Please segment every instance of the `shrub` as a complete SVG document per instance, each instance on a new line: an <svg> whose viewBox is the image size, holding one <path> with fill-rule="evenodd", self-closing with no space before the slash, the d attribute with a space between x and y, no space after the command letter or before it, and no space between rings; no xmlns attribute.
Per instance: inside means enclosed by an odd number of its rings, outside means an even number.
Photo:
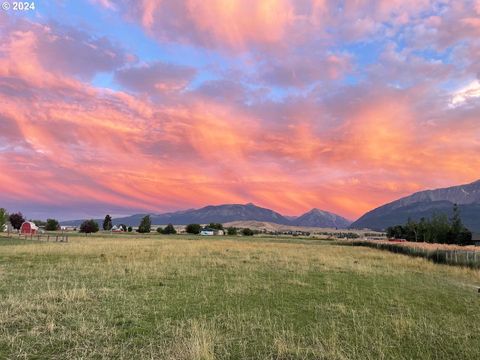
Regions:
<svg viewBox="0 0 480 360"><path fill-rule="evenodd" d="M176 234L177 232L173 225L172 224L168 224L163 231L163 234L168 234L166 235L172 234Z"/></svg>

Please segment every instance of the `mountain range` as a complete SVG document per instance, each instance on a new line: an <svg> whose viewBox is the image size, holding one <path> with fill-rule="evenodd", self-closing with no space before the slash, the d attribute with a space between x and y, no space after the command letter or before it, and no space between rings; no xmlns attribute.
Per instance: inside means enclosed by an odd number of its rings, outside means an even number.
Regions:
<svg viewBox="0 0 480 360"><path fill-rule="evenodd" d="M383 230L389 226L407 223L409 218L413 220L418 220L423 217L428 218L435 214L446 214L451 217L454 204L458 204L462 221L467 228L474 232L480 232L480 180L469 184L462 185L432 190L421 191L379 207L368 212L362 216L351 225L351 228L361 229L366 228L374 230Z"/></svg>
<svg viewBox="0 0 480 360"><path fill-rule="evenodd" d="M383 231L389 226L407 223L408 219L419 220L423 217L429 218L435 214L446 214L450 217L452 215L453 205L458 204L463 224L473 232L480 232L480 180L473 183L445 188L421 191L371 210L352 223L348 220L338 215L317 209L313 209L298 217L283 215L270 209L260 207L253 204L237 204L211 205L198 209L194 209L158 214L150 214L153 225L161 225L171 223L175 225L183 225L191 223L206 224L212 222L224 223L238 221L253 221L274 223L282 225L344 229L348 228L357 229L367 229ZM131 216L113 219L114 224L124 224L128 226L137 226L146 214L137 214ZM63 221L62 225L78 226L83 220ZM104 219L97 219L100 225Z"/></svg>
<svg viewBox="0 0 480 360"><path fill-rule="evenodd" d="M251 220L269 222L285 225L317 227L347 228L352 222L338 215L317 209L313 209L306 213L298 217L285 216L272 210L249 203L250 204L228 204L215 206L211 205L198 209L192 209L174 212L159 214L150 214L152 223L156 225L164 224L183 225L192 223L207 224L212 222L219 223L223 223L235 221L244 221ZM141 220L146 214L136 214L131 216L113 219L113 224L124 224L128 226L138 226ZM62 221L61 225L72 226L79 226L83 220ZM104 219L95 219L101 225Z"/></svg>

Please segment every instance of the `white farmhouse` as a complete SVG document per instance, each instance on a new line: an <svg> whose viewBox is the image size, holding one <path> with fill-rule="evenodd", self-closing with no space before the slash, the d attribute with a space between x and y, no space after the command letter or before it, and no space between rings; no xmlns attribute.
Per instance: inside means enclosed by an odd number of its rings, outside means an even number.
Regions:
<svg viewBox="0 0 480 360"><path fill-rule="evenodd" d="M210 228L205 228L201 230L200 235L205 236L211 236L215 235L215 230L214 230Z"/></svg>

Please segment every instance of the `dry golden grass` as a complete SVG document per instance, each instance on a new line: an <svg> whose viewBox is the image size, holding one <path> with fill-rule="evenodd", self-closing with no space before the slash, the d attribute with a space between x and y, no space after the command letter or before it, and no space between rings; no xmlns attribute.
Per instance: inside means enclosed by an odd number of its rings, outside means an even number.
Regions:
<svg viewBox="0 0 480 360"><path fill-rule="evenodd" d="M69 243L36 243L0 239L0 358L91 358L210 359L276 359L479 358L480 351L476 337L480 330L480 304L476 287L480 285L480 272L465 268L437 265L424 260L366 248L339 246L323 242L272 242L258 237L247 241L236 238L190 238L183 236L162 237L72 237Z"/></svg>

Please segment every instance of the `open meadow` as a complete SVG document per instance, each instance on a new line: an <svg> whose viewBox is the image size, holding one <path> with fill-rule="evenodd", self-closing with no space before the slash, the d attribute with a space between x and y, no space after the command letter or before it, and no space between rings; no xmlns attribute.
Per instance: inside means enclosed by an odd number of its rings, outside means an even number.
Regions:
<svg viewBox="0 0 480 360"><path fill-rule="evenodd" d="M480 271L432 263L426 260L363 247L343 246L333 242L316 240L226 237L164 236L71 237L69 243L46 243L0 238L0 359L28 358L55 359L91 358L102 359L305 359L480 359Z"/></svg>

